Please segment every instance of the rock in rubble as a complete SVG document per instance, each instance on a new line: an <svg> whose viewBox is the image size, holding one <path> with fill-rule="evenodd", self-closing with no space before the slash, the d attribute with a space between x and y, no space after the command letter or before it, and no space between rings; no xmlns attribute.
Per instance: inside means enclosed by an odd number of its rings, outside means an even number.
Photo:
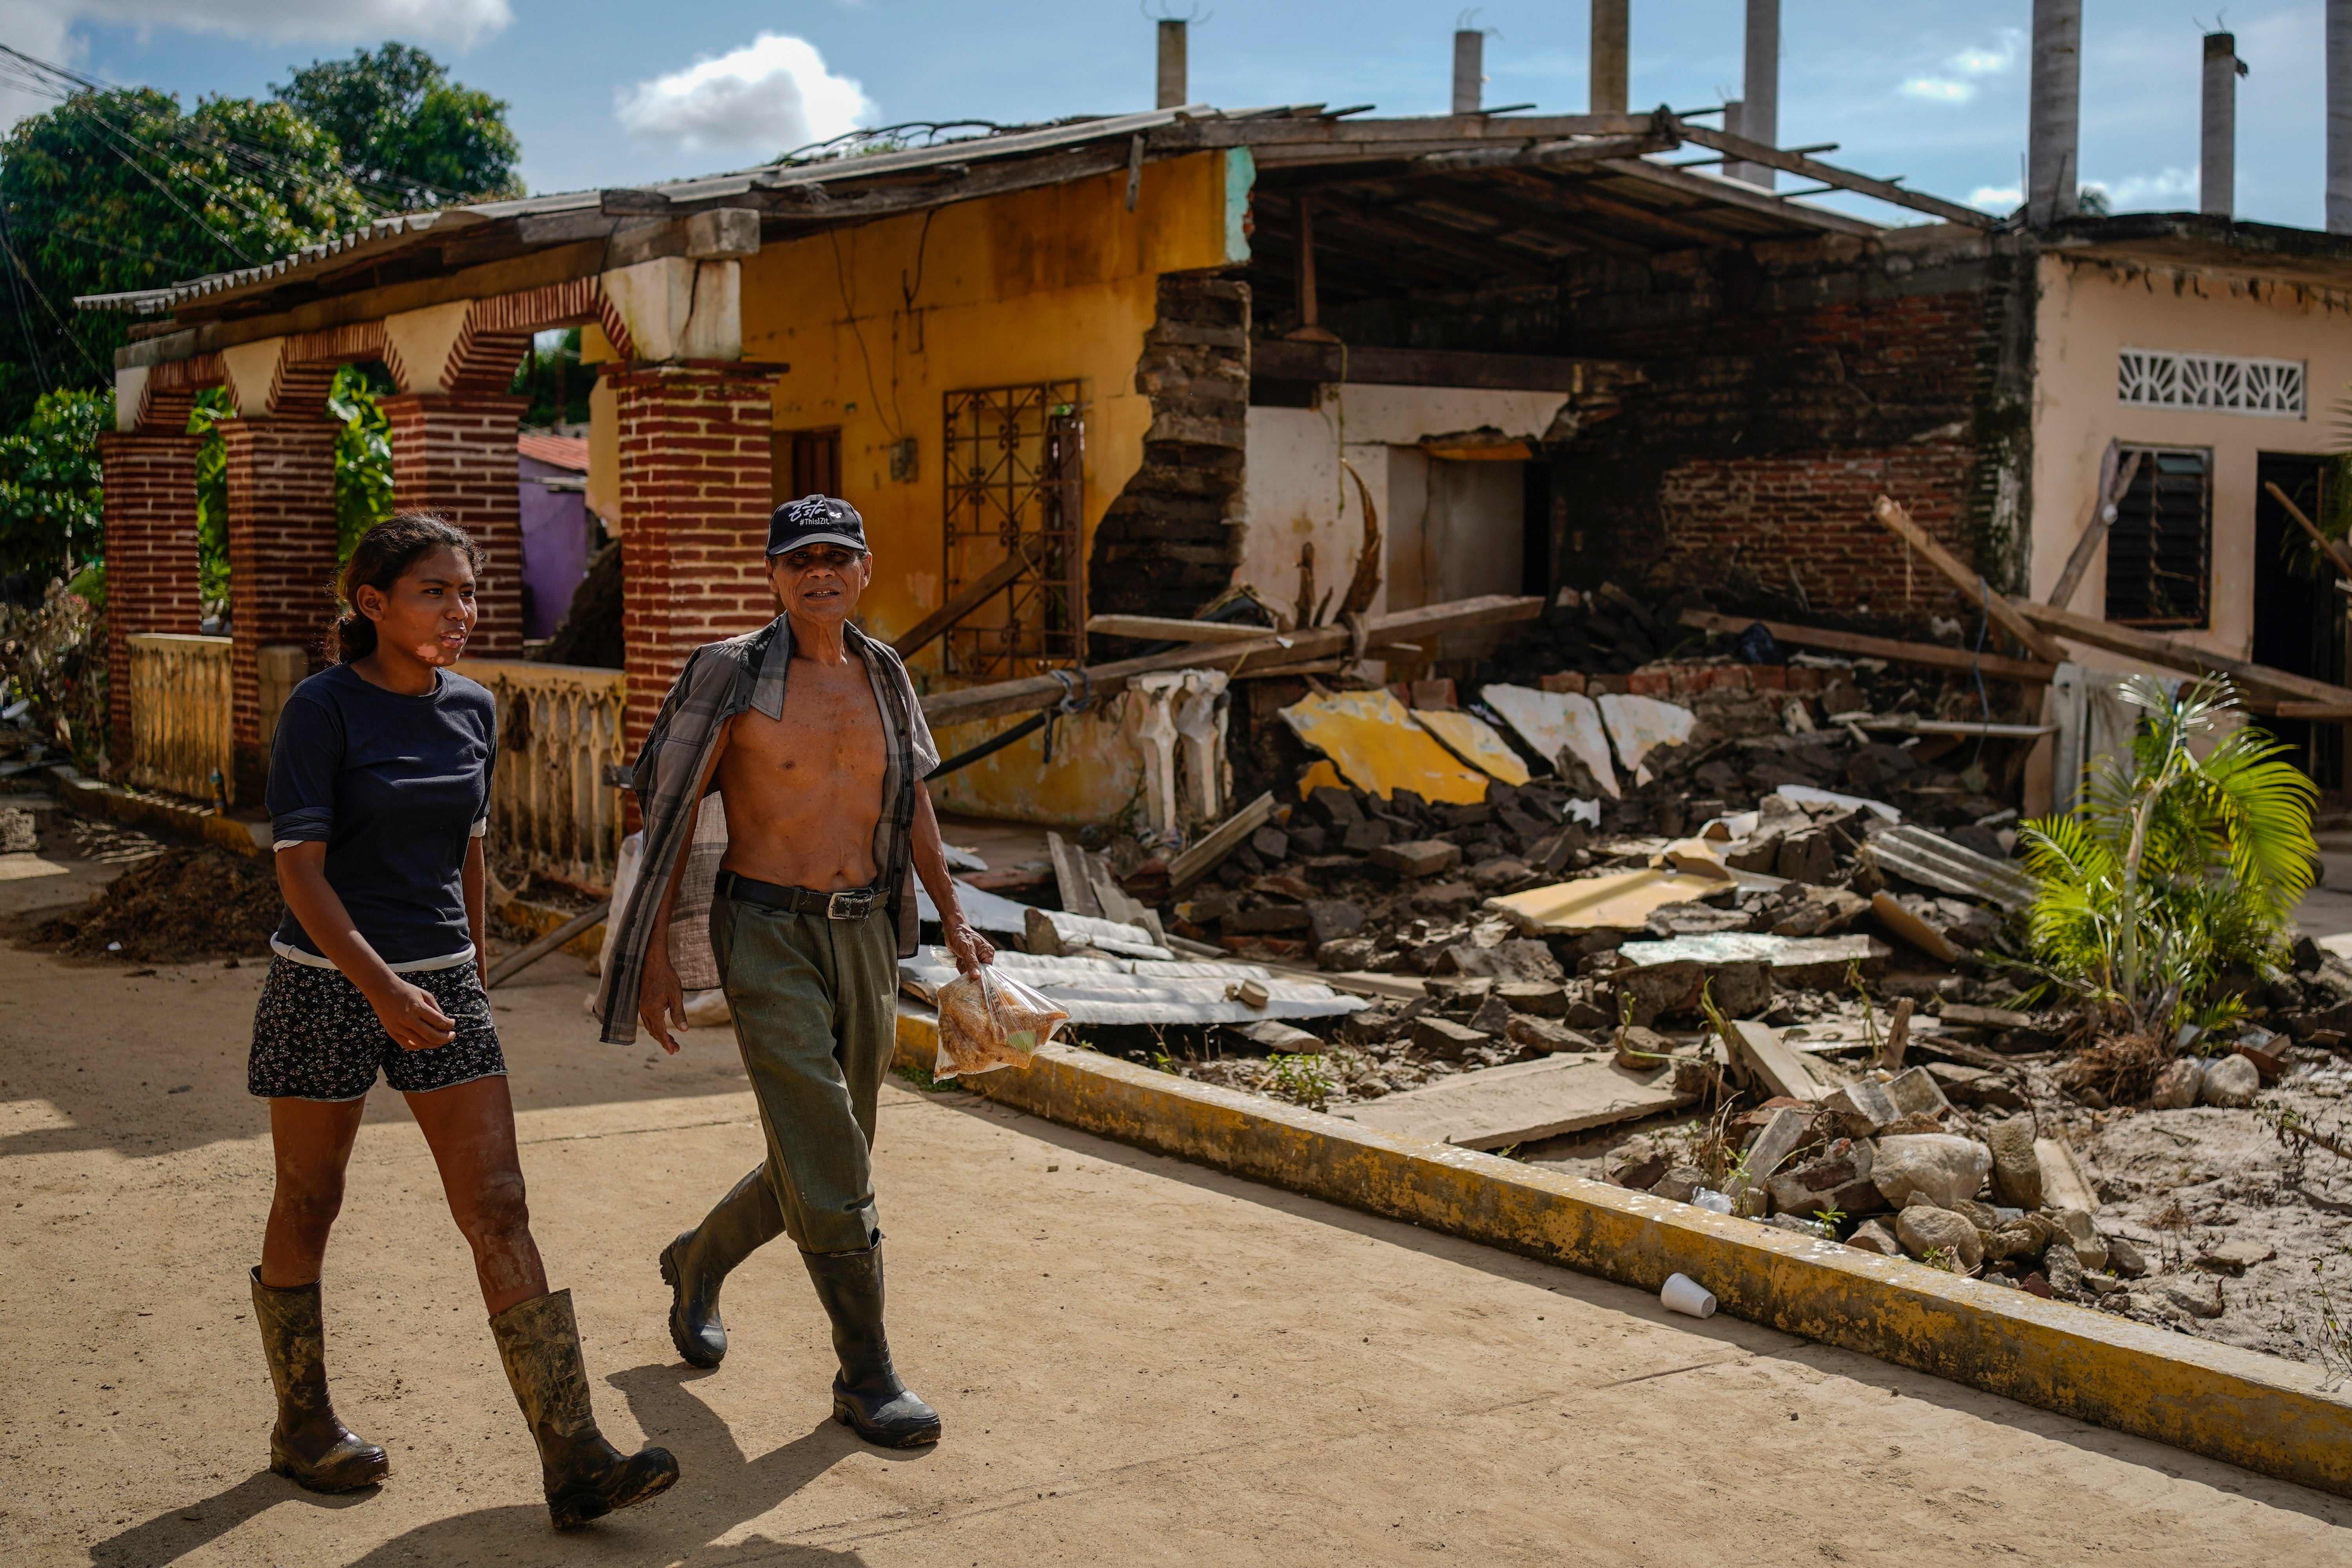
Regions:
<svg viewBox="0 0 2352 1568"><path fill-rule="evenodd" d="M1654 1194L1686 1204L1698 1188L1706 1184L1706 1173L1695 1165L1675 1164L1669 1167L1663 1177L1649 1189Z"/></svg>
<svg viewBox="0 0 2352 1568"><path fill-rule="evenodd" d="M1925 1133L1891 1136L1878 1142L1871 1178L1888 1203L1899 1207L1914 1192L1922 1193L1941 1207L1972 1197L1979 1190L1993 1163L1990 1151L1974 1140L1954 1134Z"/></svg>
<svg viewBox="0 0 2352 1568"><path fill-rule="evenodd" d="M2146 1282L2158 1300L2194 1318L2208 1320L2221 1317L2225 1310L2220 1279L2210 1275L2197 1276L2162 1275Z"/></svg>
<svg viewBox="0 0 2352 1568"><path fill-rule="evenodd" d="M2205 1105L2222 1108L2241 1108L2251 1104L2260 1086L2259 1069L2244 1056L2232 1055L2213 1060L2206 1066L2198 1098Z"/></svg>
<svg viewBox="0 0 2352 1568"><path fill-rule="evenodd" d="M1505 1038L1519 1047L1552 1054L1566 1052L1584 1053L1596 1052L1603 1048L1599 1043L1555 1020L1524 1014L1510 1016L1503 1032Z"/></svg>
<svg viewBox="0 0 2352 1568"><path fill-rule="evenodd" d="M1767 1184L1777 1210L1808 1216L1831 1208L1850 1215L1874 1213L1885 1207L1883 1197L1870 1179L1875 1151L1866 1140L1840 1139L1818 1158L1772 1175Z"/></svg>
<svg viewBox="0 0 2352 1568"><path fill-rule="evenodd" d="M1472 1029L1491 1036L1503 1036L1513 1017L1511 1011L1502 1000L1489 993L1479 1004L1466 1021Z"/></svg>
<svg viewBox="0 0 2352 1568"><path fill-rule="evenodd" d="M2210 1272L2228 1274L2232 1277L2242 1276L2248 1268L2276 1257L2276 1248L2267 1244L2250 1240L2231 1240L2202 1249L2196 1260L2198 1267Z"/></svg>
<svg viewBox="0 0 2352 1568"><path fill-rule="evenodd" d="M1569 1001L1564 987L1557 982L1512 980L1498 983L1493 991L1513 1012L1554 1019L1564 1018Z"/></svg>
<svg viewBox="0 0 2352 1568"><path fill-rule="evenodd" d="M1919 1204L1906 1207L1896 1216L1895 1229L1902 1245L1910 1255L1924 1261L1930 1251L1940 1250L1956 1262L1955 1273L1975 1269L1983 1260L1983 1246L1977 1227L1966 1216L1930 1205Z"/></svg>
<svg viewBox="0 0 2352 1568"><path fill-rule="evenodd" d="M2028 1214L2015 1219L2004 1221L1996 1226L1985 1239L1985 1256L1996 1261L2020 1258L2039 1258L2060 1234L2054 1225L2043 1215Z"/></svg>
<svg viewBox="0 0 2352 1568"><path fill-rule="evenodd" d="M1408 878L1427 878L1449 869L1460 862L1462 856L1461 847L1441 840L1412 840L1407 842L1384 844L1371 847L1370 858L1377 865Z"/></svg>
<svg viewBox="0 0 2352 1568"><path fill-rule="evenodd" d="M1459 1061L1467 1051L1490 1044L1491 1036L1444 1018L1425 1016L1413 1021L1412 1041L1414 1047L1434 1059Z"/></svg>
<svg viewBox="0 0 2352 1568"><path fill-rule="evenodd" d="M2110 1237L2106 1238L2109 1252L2109 1266L2119 1276L2126 1279L2137 1279L2148 1273L2146 1260L2134 1243L2121 1237Z"/></svg>
<svg viewBox="0 0 2352 1568"><path fill-rule="evenodd" d="M1997 1204L2030 1211L2040 1209L2043 1200L2041 1167L2034 1147L2034 1130L2031 1118L2018 1117L1993 1123L1987 1131L1987 1141L1992 1159L1992 1189Z"/></svg>
<svg viewBox="0 0 2352 1568"><path fill-rule="evenodd" d="M2194 1058L2180 1058L2168 1064L2159 1073L2148 1102L2150 1109L2173 1110L2188 1108L2197 1103L2205 1073L2205 1062Z"/></svg>
<svg viewBox="0 0 2352 1568"><path fill-rule="evenodd" d="M1833 1089L1820 1101L1822 1110L1836 1120L1840 1131L1849 1137L1873 1137L1901 1115L1883 1084L1866 1079Z"/></svg>
<svg viewBox="0 0 2352 1568"><path fill-rule="evenodd" d="M1319 953L1324 945L1354 936L1364 928L1366 918L1364 911L1353 902L1343 900L1309 900L1305 905L1310 936Z"/></svg>
<svg viewBox="0 0 2352 1568"><path fill-rule="evenodd" d="M1366 970L1378 958L1379 945L1373 938L1350 937L1319 944L1316 950L1317 963L1323 970L1336 972L1353 972Z"/></svg>
<svg viewBox="0 0 2352 1568"><path fill-rule="evenodd" d="M1904 1256L1903 1247L1892 1226L1885 1220L1870 1219L1856 1226L1847 1239L1847 1244L1859 1249L1888 1257Z"/></svg>
<svg viewBox="0 0 2352 1568"><path fill-rule="evenodd" d="M2087 1295L2083 1280L2084 1270L2077 1255L2063 1236L2052 1242L2042 1256L2042 1270L2053 1296L2057 1300L2077 1302L2084 1300Z"/></svg>
<svg viewBox="0 0 2352 1568"><path fill-rule="evenodd" d="M2083 1268L2088 1271L2105 1268L2108 1259L2107 1245L2097 1230L2092 1216L2081 1209L2063 1208L2054 1212L2052 1216L2063 1236L2067 1239Z"/></svg>

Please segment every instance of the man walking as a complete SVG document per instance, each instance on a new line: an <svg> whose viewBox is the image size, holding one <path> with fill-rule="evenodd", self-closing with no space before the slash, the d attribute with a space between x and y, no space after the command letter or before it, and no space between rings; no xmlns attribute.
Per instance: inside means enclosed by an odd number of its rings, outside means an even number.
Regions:
<svg viewBox="0 0 2352 1568"><path fill-rule="evenodd" d="M717 1367L729 1345L717 1304L726 1273L779 1233L793 1238L831 1321L839 1363L833 1414L872 1443L905 1447L938 1441L940 1420L894 1371L883 1328L883 1270L870 1161L878 1091L895 1047L897 959L915 948L914 874L930 892L959 968L971 973L994 955L961 913L924 778L940 760L910 681L897 654L849 624L874 567L858 513L845 500L813 495L775 509L770 526L766 569L783 612L765 628L697 649L666 698L635 767L646 844L640 876L625 910L599 1003L606 1042L627 1044L639 1019L673 1055L686 982L723 984L765 1133L767 1158L661 1255L674 1343L690 1364Z"/></svg>

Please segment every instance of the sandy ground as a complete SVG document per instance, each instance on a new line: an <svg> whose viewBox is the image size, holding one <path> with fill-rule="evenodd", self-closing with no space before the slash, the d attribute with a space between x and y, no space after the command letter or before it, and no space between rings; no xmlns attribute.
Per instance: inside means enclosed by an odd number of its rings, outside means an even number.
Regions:
<svg viewBox="0 0 2352 1568"><path fill-rule="evenodd" d="M946 1417L947 1441L914 1456L867 1449L826 1419L830 1356L804 1276L786 1251L759 1256L728 1287L735 1353L713 1374L684 1368L667 1344L655 1252L759 1156L752 1108L728 1038L701 1031L676 1061L596 1044L579 1010L586 979L565 959L499 993L538 1233L556 1281L575 1290L601 1415L614 1440L671 1446L686 1474L665 1499L572 1537L548 1531L533 1464L423 1142L396 1097L373 1100L328 1278L331 1367L345 1417L392 1452L394 1476L377 1491L321 1500L265 1471L269 1398L245 1288L270 1187L263 1109L243 1093L242 1062L258 967L76 965L0 947L0 1563L118 1565L948 1564L1049 1562L1424 1563L1445 1554L1499 1563L2323 1563L2352 1550L2352 1504L1733 1321L1674 1319L1640 1293L1099 1142L961 1095L887 1091L878 1158L900 1365Z"/></svg>

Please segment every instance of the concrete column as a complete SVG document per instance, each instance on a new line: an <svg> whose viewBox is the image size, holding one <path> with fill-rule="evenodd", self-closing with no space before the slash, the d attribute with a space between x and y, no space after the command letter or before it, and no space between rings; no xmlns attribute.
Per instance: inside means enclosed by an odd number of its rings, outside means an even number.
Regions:
<svg viewBox="0 0 2352 1568"><path fill-rule="evenodd" d="M260 800L267 770L259 689L258 649L265 644L300 644L320 662L333 614L337 534L333 447L341 426L323 418L238 418L219 426L225 442L233 627L232 668L232 737L236 757L236 799Z"/></svg>
<svg viewBox="0 0 2352 1568"><path fill-rule="evenodd" d="M111 763L118 770L129 762L132 747L129 637L139 633L194 634L200 619L195 465L201 437L174 434L101 432L98 448L104 475L103 514L108 595L109 745Z"/></svg>
<svg viewBox="0 0 2352 1568"><path fill-rule="evenodd" d="M1780 40L1780 0L1747 0L1743 90L1738 134L1765 144L1777 146L1779 140L1777 103ZM1769 189L1775 187L1778 171L1766 164L1741 162L1730 164L1727 171L1732 177Z"/></svg>
<svg viewBox="0 0 2352 1568"><path fill-rule="evenodd" d="M1483 105L1483 32L1472 29L1458 29L1454 36L1451 110L1457 115L1477 113Z"/></svg>
<svg viewBox="0 0 2352 1568"><path fill-rule="evenodd" d="M2247 68L2234 55L2234 36L2228 33L2212 33L2203 38L2200 207L2202 213L2229 220L2234 212L2235 91L2237 79Z"/></svg>
<svg viewBox="0 0 2352 1568"><path fill-rule="evenodd" d="M2325 220L2327 233L2352 234L2352 0L2326 0L2326 176Z"/></svg>
<svg viewBox="0 0 2352 1568"><path fill-rule="evenodd" d="M1160 109L1178 108L1188 102L1188 23L1181 18L1160 18L1158 23L1158 43L1155 105Z"/></svg>
<svg viewBox="0 0 2352 1568"><path fill-rule="evenodd" d="M1628 105L1630 42L1629 23L1629 0L1591 0L1590 89L1590 112L1625 112Z"/></svg>
<svg viewBox="0 0 2352 1568"><path fill-rule="evenodd" d="M626 746L632 755L688 656L700 645L757 628L778 613L764 575L764 547L772 499L772 375L716 367L645 366L606 374L614 393L624 574L625 667L627 672Z"/></svg>
<svg viewBox="0 0 2352 1568"><path fill-rule="evenodd" d="M2076 213L2080 183L2079 142L2081 0L2033 0L2027 201L2028 225L2039 228Z"/></svg>
<svg viewBox="0 0 2352 1568"><path fill-rule="evenodd" d="M428 511L470 532L486 557L478 583L478 621L467 653L482 658L516 658L522 652L521 562L517 428L527 400L500 394L401 394L383 399L393 449L394 501L399 510Z"/></svg>

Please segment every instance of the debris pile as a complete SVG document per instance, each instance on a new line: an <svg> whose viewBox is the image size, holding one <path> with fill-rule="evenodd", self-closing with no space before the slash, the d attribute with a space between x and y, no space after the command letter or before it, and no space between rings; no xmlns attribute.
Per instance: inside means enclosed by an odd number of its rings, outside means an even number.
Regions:
<svg viewBox="0 0 2352 1568"><path fill-rule="evenodd" d="M207 846L172 848L140 861L95 894L84 909L46 921L32 931L31 942L76 956L103 954L149 963L263 956L284 911L272 868L265 861Z"/></svg>

